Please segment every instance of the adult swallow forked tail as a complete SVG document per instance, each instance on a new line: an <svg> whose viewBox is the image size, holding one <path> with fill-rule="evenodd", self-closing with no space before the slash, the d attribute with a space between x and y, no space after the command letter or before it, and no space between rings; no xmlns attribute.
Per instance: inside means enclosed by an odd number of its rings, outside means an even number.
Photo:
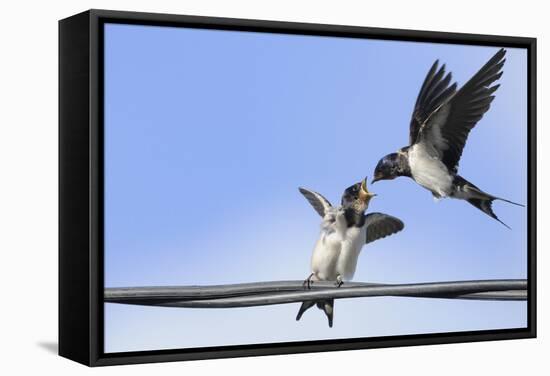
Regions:
<svg viewBox="0 0 550 376"><path fill-rule="evenodd" d="M378 163L375 169L373 183L380 180L390 180L400 176L412 178L416 183L429 190L436 199L448 197L465 200L505 226L510 228L497 217L492 208L493 201L499 200L520 206L524 205L486 193L462 177L458 173L458 165L469 133L489 109L499 84L493 85L502 76L506 50L500 49L472 78L457 91L457 83L451 84L452 76L450 72L445 76L445 64L438 69L438 60L433 64L424 81L417 98L410 125L409 145L400 149L396 152L385 156Z"/></svg>
<svg viewBox="0 0 550 376"><path fill-rule="evenodd" d="M365 215L370 201L375 195L367 190L367 178L347 188L344 192L341 199L341 206L334 208L326 198L316 192L301 188L299 190L323 219L320 234L313 251L311 262L311 273L304 283L304 287L309 288L314 281L334 281L336 286L340 287L344 282L352 279L355 272L360 251L364 245L400 231L404 228L403 222L392 216L380 213L372 213ZM326 313L329 327L333 327L334 299L328 299L317 301L303 301L295 320L300 320L304 312L315 305Z"/></svg>

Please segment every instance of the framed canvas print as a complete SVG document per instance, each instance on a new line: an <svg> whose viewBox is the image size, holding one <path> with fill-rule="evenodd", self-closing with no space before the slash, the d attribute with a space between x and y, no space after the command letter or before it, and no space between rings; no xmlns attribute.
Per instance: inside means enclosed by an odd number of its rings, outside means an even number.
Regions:
<svg viewBox="0 0 550 376"><path fill-rule="evenodd" d="M59 354L90 366L121 364L535 337L535 308L536 207L535 176L535 39L525 38L110 11L91 10L60 21L60 153Z"/></svg>

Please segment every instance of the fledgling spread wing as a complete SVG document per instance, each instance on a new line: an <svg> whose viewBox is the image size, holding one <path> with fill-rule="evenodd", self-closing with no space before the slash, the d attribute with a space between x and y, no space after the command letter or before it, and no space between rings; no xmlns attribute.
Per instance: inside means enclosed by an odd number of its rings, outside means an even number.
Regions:
<svg viewBox="0 0 550 376"><path fill-rule="evenodd" d="M366 228L366 244L393 234L403 230L404 224L401 220L395 217L386 214L380 213L371 213L366 216L365 224Z"/></svg>
<svg viewBox="0 0 550 376"><path fill-rule="evenodd" d="M330 202L324 197L320 194L316 192L300 187L299 190L305 197L321 217L324 217L329 210L332 206Z"/></svg>
<svg viewBox="0 0 550 376"><path fill-rule="evenodd" d="M502 75L502 68L505 62L506 50L500 49L469 81L456 92L456 84L446 87L450 81L450 73L443 79L444 71L443 67L436 73L430 73L438 68L436 64L432 67L420 92L418 103L420 108L415 110L415 114L411 126L411 144L422 142L427 146L429 151L442 160L450 172L457 172L459 162L469 133L488 110L494 98L494 93L500 85L493 85Z"/></svg>

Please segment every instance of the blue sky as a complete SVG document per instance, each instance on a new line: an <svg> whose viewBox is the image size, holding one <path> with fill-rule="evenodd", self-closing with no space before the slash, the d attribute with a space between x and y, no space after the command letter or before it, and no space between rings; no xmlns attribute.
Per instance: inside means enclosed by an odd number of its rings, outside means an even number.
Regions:
<svg viewBox="0 0 550 376"><path fill-rule="evenodd" d="M336 204L345 188L372 172L379 158L406 145L411 111L424 76L435 59L445 62L460 86L476 72L499 48L438 44L107 24L105 38L105 286L198 285L307 278L311 253L319 231L320 218L296 189L301 186L316 190ZM112 352L471 330L525 327L527 310L525 302L487 302L400 298L339 299L335 305L335 326L329 330L323 313L313 308L298 323L294 320L299 304L224 310L162 308L105 304L105 352ZM364 247L354 280L369 282L404 283L453 280L526 277L527 209L495 201L494 209L511 231L463 201L445 200L435 204L430 193L404 177L393 181L376 183L371 190L378 194L368 209L398 216L407 224L403 232ZM471 133L460 164L460 174L491 194L526 204L527 200L526 50L507 49L507 60L493 106Z"/></svg>

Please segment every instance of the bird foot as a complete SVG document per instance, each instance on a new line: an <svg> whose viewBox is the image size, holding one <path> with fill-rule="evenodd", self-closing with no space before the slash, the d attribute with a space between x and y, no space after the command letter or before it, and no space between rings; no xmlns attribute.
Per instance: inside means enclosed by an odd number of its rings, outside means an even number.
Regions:
<svg viewBox="0 0 550 376"><path fill-rule="evenodd" d="M340 288L344 283L341 277L339 276L338 275L335 283L335 286L338 288Z"/></svg>
<svg viewBox="0 0 550 376"><path fill-rule="evenodd" d="M315 282L312 279L312 277L316 274L312 273L304 280L304 281L302 285L305 290L307 288L308 290L311 289L311 285Z"/></svg>

